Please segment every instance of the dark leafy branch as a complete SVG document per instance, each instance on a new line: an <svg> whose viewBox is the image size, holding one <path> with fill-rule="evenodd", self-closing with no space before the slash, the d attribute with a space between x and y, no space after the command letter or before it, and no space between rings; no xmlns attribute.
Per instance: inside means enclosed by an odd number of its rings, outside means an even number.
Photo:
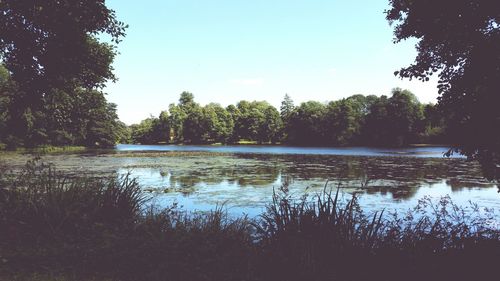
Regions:
<svg viewBox="0 0 500 281"><path fill-rule="evenodd" d="M390 0L390 8L387 12L387 19L394 27L394 41L398 42L411 38L419 39L416 49L418 53L414 63L395 73L403 78L417 78L424 81L434 74L439 75L439 107L448 113L449 118L448 127L450 136L458 145L455 150L481 162L489 177L498 179L500 175L500 112L498 108L500 100L500 5L495 0L422 0L418 1L404 0Z"/></svg>

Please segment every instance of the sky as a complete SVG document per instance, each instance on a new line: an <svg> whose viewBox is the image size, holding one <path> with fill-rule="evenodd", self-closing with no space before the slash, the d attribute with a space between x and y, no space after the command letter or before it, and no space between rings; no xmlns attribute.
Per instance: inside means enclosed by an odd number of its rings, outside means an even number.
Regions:
<svg viewBox="0 0 500 281"><path fill-rule="evenodd" d="M384 12L388 7L388 0L144 0L140 1L124 0L106 0L107 5L115 10L119 19L129 25L126 37L118 46L119 53L113 65L119 81L106 85L107 99L117 104L119 118L127 124L137 123L151 115L157 116L172 103L177 103L181 91L193 92L196 101L202 105L213 102L226 106L242 100L265 100L278 108L285 94L289 94L296 104L309 100L324 101L336 100L356 94L390 95L392 88L399 87L411 90L423 103L436 102L437 95L436 79L426 82L403 80L393 75L395 71L413 62L416 54L414 40L393 44L393 29L386 20Z"/></svg>

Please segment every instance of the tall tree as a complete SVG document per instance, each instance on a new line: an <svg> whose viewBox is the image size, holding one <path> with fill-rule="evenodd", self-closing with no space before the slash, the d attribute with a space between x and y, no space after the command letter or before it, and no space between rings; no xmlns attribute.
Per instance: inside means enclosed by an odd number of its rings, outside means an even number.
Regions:
<svg viewBox="0 0 500 281"><path fill-rule="evenodd" d="M172 135L171 134L171 138L175 143L179 143L183 141L183 124L186 117L186 112L179 106L174 104L170 104L169 107L169 112L170 114L169 119L169 123Z"/></svg>
<svg viewBox="0 0 500 281"><path fill-rule="evenodd" d="M116 53L114 45L100 42L97 35L104 34L110 35L113 43L118 43L123 36L126 28L125 24L117 20L114 11L106 7L104 0L81 1L77 0L49 0L45 1L29 0L25 1L11 0L1 0L0 6L0 57L20 89L11 100L9 126L17 139L21 140L31 135L34 139L42 135L35 130L45 134L48 128L39 128L51 120L43 120L51 114L43 113L44 106L51 102L52 96L65 94L72 95L78 89L94 90L103 87L107 81L116 79L113 74L111 64ZM36 144L34 140L27 139L26 144Z"/></svg>
<svg viewBox="0 0 500 281"><path fill-rule="evenodd" d="M362 116L361 107L352 99L342 99L342 100L331 102L327 105L327 111L325 114L325 126L324 131L325 137L329 145L338 145L342 146L355 144L360 133L362 121Z"/></svg>
<svg viewBox="0 0 500 281"><path fill-rule="evenodd" d="M264 116L264 120L260 123L260 127L257 141L261 143L268 142L275 143L281 140L281 136L283 124L280 114L276 108L270 105L265 108L263 112Z"/></svg>
<svg viewBox="0 0 500 281"><path fill-rule="evenodd" d="M500 175L500 127L500 112L498 108L500 101L500 6L495 0L422 0L418 1L408 0L390 0L390 8L387 12L387 18L394 27L395 43L413 37L419 39L417 46L418 54L413 64L395 73L401 77L416 78L426 81L436 72L439 78L439 106L448 112L450 117L448 131L460 145L455 149L473 159L478 159L482 164L487 177L499 179Z"/></svg>
<svg viewBox="0 0 500 281"><path fill-rule="evenodd" d="M194 96L192 93L185 91L181 93L179 100L179 106L184 107L188 107L194 104Z"/></svg>
<svg viewBox="0 0 500 281"><path fill-rule="evenodd" d="M407 90L403 90L399 88L392 89L392 96L389 98L387 106L388 119L387 121L390 125L390 132L389 130L391 144L399 146L405 145L416 142L418 134L420 130L420 122L423 118L423 113L419 102L414 94Z"/></svg>
<svg viewBox="0 0 500 281"><path fill-rule="evenodd" d="M447 137L446 119L442 111L434 104L424 104L423 107L423 134L422 138L424 143L451 143L454 141Z"/></svg>
<svg viewBox="0 0 500 281"><path fill-rule="evenodd" d="M152 139L157 143L169 143L170 141L170 133L171 127L170 129L169 115L168 111L161 111L161 112L158 118L154 119L152 131L153 134Z"/></svg>
<svg viewBox="0 0 500 281"><path fill-rule="evenodd" d="M290 96L287 94L285 94L284 98L281 104L280 110L280 114L284 122L287 122L289 118L293 112L295 108L294 103Z"/></svg>
<svg viewBox="0 0 500 281"><path fill-rule="evenodd" d="M233 122L233 128L232 133L230 137L227 141L229 143L236 143L240 139L239 126L239 119L241 114L239 110L236 106L232 104L228 106L227 105L226 110L231 117L231 118Z"/></svg>
<svg viewBox="0 0 500 281"><path fill-rule="evenodd" d="M204 107L204 112L208 128L209 128L209 141L215 142L228 143L231 139L233 134L234 128L234 121L232 115L224 108L220 104L211 103Z"/></svg>
<svg viewBox="0 0 500 281"><path fill-rule="evenodd" d="M116 130L117 141L115 141L119 144L122 144L133 143L131 137L131 132L132 134L130 127L128 127L125 123L121 121L117 121Z"/></svg>
<svg viewBox="0 0 500 281"><path fill-rule="evenodd" d="M283 130L281 138L285 141L287 139L287 135L286 135L289 130L290 119L293 113L294 113L295 107L294 103L290 96L287 94L285 94L284 98L281 104L280 111L280 115L282 120L283 126L282 130Z"/></svg>
<svg viewBox="0 0 500 281"><path fill-rule="evenodd" d="M199 104L194 103L189 106L186 116L183 123L183 141L187 143L196 144L204 143L208 137L209 129L207 126L207 120L204 114L203 108Z"/></svg>
<svg viewBox="0 0 500 281"><path fill-rule="evenodd" d="M365 123L362 129L364 144L368 145L387 146L401 146L410 144L418 141L418 137L423 131L423 108L414 94L407 90L403 90L399 88L392 89L392 96L389 98L382 96L371 105L365 118Z"/></svg>
<svg viewBox="0 0 500 281"><path fill-rule="evenodd" d="M117 141L118 137L117 132L118 132L117 127L119 126L118 122L117 124L118 118L116 114L116 104L111 103L107 103L102 95L97 95L97 97L101 103L106 106L100 106L92 109L89 113L92 117L87 124L87 131L86 144L87 146L106 147L111 147L115 145Z"/></svg>
<svg viewBox="0 0 500 281"><path fill-rule="evenodd" d="M290 119L287 134L287 142L300 145L323 145L327 144L325 137L325 132L324 130L325 126L326 106L322 103L314 101L309 101L301 104L295 110Z"/></svg>
<svg viewBox="0 0 500 281"><path fill-rule="evenodd" d="M0 142L6 142L9 134L7 124L10 117L10 113L9 110L11 102L12 96L17 91L8 71L3 65L0 65Z"/></svg>
<svg viewBox="0 0 500 281"><path fill-rule="evenodd" d="M152 144L156 143L155 139L154 138L154 131L153 131L155 123L157 123L157 119L152 116L148 118L143 120L138 124L134 124L130 126L131 132L131 139L133 143L148 144Z"/></svg>
<svg viewBox="0 0 500 281"><path fill-rule="evenodd" d="M362 130L363 139L365 144L375 146L380 146L389 145L394 142L390 139L390 134L391 126L390 119L388 113L388 100L387 96L383 95L372 103L366 116L364 126Z"/></svg>
<svg viewBox="0 0 500 281"><path fill-rule="evenodd" d="M245 139L251 139L252 137L251 129L252 123L252 119L250 118L251 110L251 106L250 102L244 100L237 103L236 110L232 112L235 113L235 136L236 140Z"/></svg>

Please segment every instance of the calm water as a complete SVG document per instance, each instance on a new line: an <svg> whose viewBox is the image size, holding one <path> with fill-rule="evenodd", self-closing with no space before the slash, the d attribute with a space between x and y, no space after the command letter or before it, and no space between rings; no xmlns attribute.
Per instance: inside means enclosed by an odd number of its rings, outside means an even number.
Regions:
<svg viewBox="0 0 500 281"><path fill-rule="evenodd" d="M223 203L231 213L238 214L244 213L254 216L260 214L272 198L273 189L280 187L285 178L291 180L290 191L297 197L306 194L314 194L322 190L328 180L328 188L341 188L343 196L347 199L356 193L362 206L369 210L407 210L416 205L417 201L425 196L438 197L448 195L459 205L467 205L469 200L481 206L500 210L500 195L497 187L482 178L478 165L461 158L443 158L442 154L448 149L443 147L420 147L400 149L358 148L309 148L270 146L157 146L119 145L116 150L103 153L92 153L47 155L42 157L44 161L54 163L58 169L71 174L86 174L102 176L130 174L137 178L156 204L167 206L175 202L189 210L209 210ZM9 154L0 154L0 163L14 169L19 169L33 155Z"/></svg>
<svg viewBox="0 0 500 281"><path fill-rule="evenodd" d="M420 147L398 148L381 148L359 147L343 147L339 148L325 147L305 147L248 145L226 145L222 146L214 145L138 145L120 144L115 148L119 151L200 151L209 152L232 153L272 154L291 154L314 155L332 155L355 156L402 156L425 157L433 157L442 158L443 154L448 151L448 147ZM458 155L453 155L453 157L461 157Z"/></svg>

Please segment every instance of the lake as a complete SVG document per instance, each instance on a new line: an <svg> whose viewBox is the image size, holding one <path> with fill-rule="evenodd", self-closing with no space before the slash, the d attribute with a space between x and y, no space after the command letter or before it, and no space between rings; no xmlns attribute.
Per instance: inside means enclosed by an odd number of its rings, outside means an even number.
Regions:
<svg viewBox="0 0 500 281"><path fill-rule="evenodd" d="M321 155L370 156L404 156L427 157L433 157L442 158L443 154L448 151L447 147L432 146L397 148L383 148L361 147L302 147L262 145L141 145L121 144L116 147L116 151L198 151L228 153L277 154ZM454 154L452 157L457 158L462 156Z"/></svg>
<svg viewBox="0 0 500 281"><path fill-rule="evenodd" d="M255 216L261 213L272 198L273 191L279 188L285 179L290 183L289 189L292 195L297 198L306 193L312 195L323 190L328 181L327 189L341 188L341 196L347 200L355 193L362 207L371 211L390 210L405 211L415 206L419 199L429 196L436 198L448 195L458 205L468 205L469 201L494 210L500 209L500 197L497 186L483 179L478 164L459 156L444 158L443 153L447 151L447 147L412 147L399 149L358 147L352 148L306 148L300 147L239 145L233 146L145 145L118 145L115 150L67 154L52 154L42 156L43 161L52 163L61 171L72 175L120 176L128 174L138 179L144 189L151 197L154 204L167 207L175 203L187 210L210 210L223 204L231 214ZM14 153L1 153L0 164L15 170L20 168L34 155Z"/></svg>

